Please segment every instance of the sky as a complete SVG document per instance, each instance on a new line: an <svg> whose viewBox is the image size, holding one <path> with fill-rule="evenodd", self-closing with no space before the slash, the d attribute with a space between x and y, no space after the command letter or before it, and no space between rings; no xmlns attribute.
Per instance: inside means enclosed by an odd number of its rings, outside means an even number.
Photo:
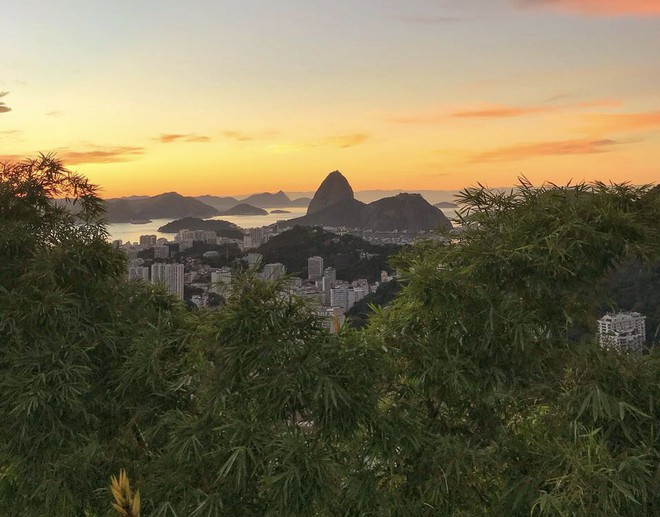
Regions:
<svg viewBox="0 0 660 517"><path fill-rule="evenodd" d="M355 189L453 190L480 183L494 187L514 185L522 175L534 183L602 180L637 184L656 183L660 177L660 0L57 0L13 0L0 5L0 161L14 161L54 151L66 165L101 186L103 197L154 194L173 190L186 195L235 195L265 191L311 191L333 170L340 169Z"/></svg>

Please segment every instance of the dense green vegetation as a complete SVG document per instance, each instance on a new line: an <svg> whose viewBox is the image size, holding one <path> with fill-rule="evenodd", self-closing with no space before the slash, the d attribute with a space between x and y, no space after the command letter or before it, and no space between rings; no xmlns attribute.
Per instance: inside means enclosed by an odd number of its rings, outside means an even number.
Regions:
<svg viewBox="0 0 660 517"><path fill-rule="evenodd" d="M169 222L157 229L159 232L168 233L176 233L183 229L192 230L201 230L214 231L218 236L236 239L243 239L243 232L239 227L233 223L224 220L206 219L191 217L186 217Z"/></svg>
<svg viewBox="0 0 660 517"><path fill-rule="evenodd" d="M396 280L380 284L375 292L367 294L364 298L355 303L354 305L346 314L349 325L355 328L364 328L368 323L370 317L374 314L374 310L388 305L395 299L401 288L401 284Z"/></svg>
<svg viewBox="0 0 660 517"><path fill-rule="evenodd" d="M612 307L616 310L638 311L646 316L647 341L650 343L655 342L660 342L660 260L647 263L634 260L625 263L616 268L605 280L605 288L609 295L609 304L604 304L603 311Z"/></svg>
<svg viewBox="0 0 660 517"><path fill-rule="evenodd" d="M112 516L109 480L124 468L142 498L142 515L371 515L400 516L657 515L660 511L659 437L660 359L657 351L640 357L601 349L590 339L567 341L567 330L577 322L593 327L593 312L603 301L602 281L617 262L657 260L660 247L660 201L643 188L596 185L537 188L524 184L512 195L471 188L462 194L464 228L460 243L420 243L395 259L404 286L389 307L378 312L364 330L329 335L302 301L281 295L280 285L244 276L218 312L193 312L152 286L124 281L125 258L105 242L101 208L94 187L50 157L0 167L0 426L0 506L4 515ZM49 201L66 194L82 207L75 215Z"/></svg>
<svg viewBox="0 0 660 517"><path fill-rule="evenodd" d="M280 262L286 266L287 272L307 277L307 259L311 256L320 256L324 258L324 266L336 268L338 279L351 281L360 278L366 278L371 282L380 280L380 270L393 271L388 259L400 251L401 247L394 245L381 246L372 244L356 236L348 234L341 236L324 230L319 227L296 226L274 237L258 248L257 252L263 255L263 263ZM363 253L371 254L368 259Z"/></svg>

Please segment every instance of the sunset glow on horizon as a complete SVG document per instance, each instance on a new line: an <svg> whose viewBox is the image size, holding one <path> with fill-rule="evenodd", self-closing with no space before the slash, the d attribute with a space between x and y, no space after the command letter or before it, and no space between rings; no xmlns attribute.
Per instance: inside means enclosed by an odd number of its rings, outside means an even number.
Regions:
<svg viewBox="0 0 660 517"><path fill-rule="evenodd" d="M534 183L591 180L656 184L660 174L660 0L340 0L330 1L204 0L186 3L173 0L116 1L26 0L1 9L0 26L5 49L0 58L0 161L12 161L51 152L102 188L102 196L151 195L173 190L185 195L236 195L267 191L312 191L331 170L340 169L355 189L456 190L479 182L491 186L512 186L522 174Z"/></svg>

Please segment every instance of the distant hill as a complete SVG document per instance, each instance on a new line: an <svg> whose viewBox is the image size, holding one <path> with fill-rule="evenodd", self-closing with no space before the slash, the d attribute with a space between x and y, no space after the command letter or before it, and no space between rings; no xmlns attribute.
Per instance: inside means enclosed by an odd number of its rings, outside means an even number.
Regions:
<svg viewBox="0 0 660 517"><path fill-rule="evenodd" d="M452 202L446 202L442 201L444 202L439 202L432 205L438 208L457 208L458 205Z"/></svg>
<svg viewBox="0 0 660 517"><path fill-rule="evenodd" d="M275 209L270 211L271 214L286 214L291 213L290 211L286 210L279 209Z"/></svg>
<svg viewBox="0 0 660 517"><path fill-rule="evenodd" d="M448 218L437 208L432 206L419 194L402 193L395 196L381 199L367 205L366 216L364 227L376 230L386 231L391 230L410 230L414 231L440 228L451 229L452 225Z"/></svg>
<svg viewBox="0 0 660 517"><path fill-rule="evenodd" d="M287 206L294 207L306 207L310 204L311 200L311 198L305 197L300 197L302 198L293 199L291 200L289 205Z"/></svg>
<svg viewBox="0 0 660 517"><path fill-rule="evenodd" d="M129 222L133 220L158 219L167 218L172 219L186 217L210 217L220 214L217 209L191 197L183 196L175 192L170 192L147 198L121 198L105 200L106 213L105 217L108 222L112 223Z"/></svg>
<svg viewBox="0 0 660 517"><path fill-rule="evenodd" d="M263 263L280 262L284 264L288 272L307 277L307 259L311 256L320 256L324 258L324 266L336 268L338 279L349 280L360 278L367 278L371 283L379 279L381 270L393 271L388 262L389 258L400 251L400 247L395 245L383 246L374 245L358 237L350 235L337 235L319 228L297 226L274 237L258 248L257 252L263 255ZM370 258L366 258L365 253L378 254Z"/></svg>
<svg viewBox="0 0 660 517"><path fill-rule="evenodd" d="M250 205L262 208L271 208L291 206L291 201L287 195L282 191L278 191L277 193L272 193L266 192L258 194L253 194L242 200L242 203L246 203Z"/></svg>
<svg viewBox="0 0 660 517"><path fill-rule="evenodd" d="M392 197L385 198L366 204L354 199L352 189L344 176L338 171L333 171L325 179L317 191L308 209L307 215L287 221L287 225L328 226L371 229L379 231L406 230L415 231L441 228L452 229L451 222L439 209L431 205L419 194L402 193Z"/></svg>
<svg viewBox="0 0 660 517"><path fill-rule="evenodd" d="M246 203L241 203L221 213L221 215L247 215L245 216L254 215L266 215L269 213L265 210Z"/></svg>
<svg viewBox="0 0 660 517"><path fill-rule="evenodd" d="M297 218L288 220L282 223L292 227L296 225L313 226L329 226L359 228L364 226L367 205L359 201L353 199L344 201L334 205L329 206L319 211Z"/></svg>
<svg viewBox="0 0 660 517"><path fill-rule="evenodd" d="M229 209L239 204L239 200L233 197L225 197L209 195L204 195L202 196L198 196L195 198L206 204L215 208L220 211L224 211Z"/></svg>
<svg viewBox="0 0 660 517"><path fill-rule="evenodd" d="M239 239L243 237L243 233L240 227L230 222L222 220L205 220L200 218L186 217L187 218L178 219L158 228L158 231L164 233L177 233L181 230L185 229L192 230L200 230L215 231L218 236Z"/></svg>

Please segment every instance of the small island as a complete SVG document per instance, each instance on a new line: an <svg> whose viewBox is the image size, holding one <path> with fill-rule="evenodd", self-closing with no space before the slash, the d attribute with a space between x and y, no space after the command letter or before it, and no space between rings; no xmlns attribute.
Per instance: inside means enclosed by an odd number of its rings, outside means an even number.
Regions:
<svg viewBox="0 0 660 517"><path fill-rule="evenodd" d="M130 219L130 224L147 224L153 222L149 219Z"/></svg>
<svg viewBox="0 0 660 517"><path fill-rule="evenodd" d="M211 219L207 220L191 217L188 217L172 221L157 229L162 233L177 233L181 230L200 230L215 231L217 236L238 239L243 239L243 232L240 227L233 223L227 221Z"/></svg>
<svg viewBox="0 0 660 517"><path fill-rule="evenodd" d="M434 206L438 208L456 208L457 206L455 203L451 202L439 202L433 205Z"/></svg>
<svg viewBox="0 0 660 517"><path fill-rule="evenodd" d="M278 209L274 209L276 210L271 210L270 214L286 214L291 213L290 211L286 210Z"/></svg>
<svg viewBox="0 0 660 517"><path fill-rule="evenodd" d="M221 213L221 215L238 215L242 216L253 215L266 215L269 213L265 210L246 203L241 203Z"/></svg>

